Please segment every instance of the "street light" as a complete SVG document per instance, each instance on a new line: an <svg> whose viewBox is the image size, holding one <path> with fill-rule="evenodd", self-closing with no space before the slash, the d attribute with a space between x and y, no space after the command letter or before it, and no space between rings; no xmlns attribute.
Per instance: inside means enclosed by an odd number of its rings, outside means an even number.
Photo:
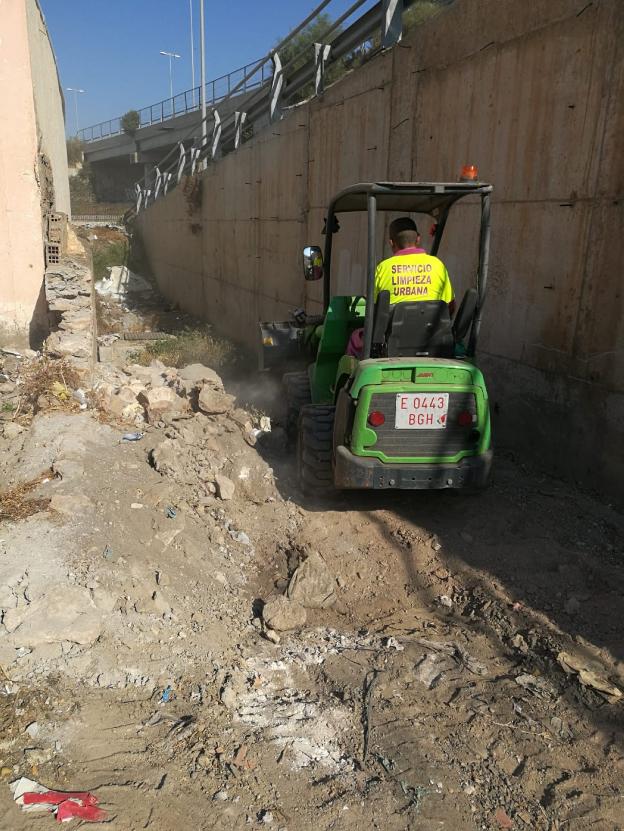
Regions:
<svg viewBox="0 0 624 831"><path fill-rule="evenodd" d="M207 141L207 121L206 92L206 66L205 43L205 17L204 0L200 0L200 57L201 67L200 71L201 83L200 89L201 115L202 120L201 124L202 140L201 148L205 152Z"/></svg>
<svg viewBox="0 0 624 831"><path fill-rule="evenodd" d="M75 116L76 136L78 136L79 129L78 106L78 94L84 94L86 91L80 88L66 88L66 91L72 92L74 93L75 111Z"/></svg>
<svg viewBox="0 0 624 831"><path fill-rule="evenodd" d="M195 54L194 35L193 6L194 0L189 0L190 26L190 36L191 58L192 84L192 103L194 108L196 102L195 83L195 62L194 58Z"/></svg>
<svg viewBox="0 0 624 831"><path fill-rule="evenodd" d="M172 62L174 58L177 59L181 58L181 55L171 52L161 50L160 54L169 58L169 68L170 90L170 98L173 99L173 77Z"/></svg>

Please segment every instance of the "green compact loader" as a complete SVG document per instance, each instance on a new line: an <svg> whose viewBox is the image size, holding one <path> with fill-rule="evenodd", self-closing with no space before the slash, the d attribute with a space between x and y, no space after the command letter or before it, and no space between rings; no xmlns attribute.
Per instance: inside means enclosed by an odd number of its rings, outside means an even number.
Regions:
<svg viewBox="0 0 624 831"><path fill-rule="evenodd" d="M340 192L330 203L326 220L324 255L316 245L304 249L304 278L324 281L324 316L309 317L300 309L289 323L261 323L262 365L266 368L281 366L307 348L317 353L306 371L284 374L289 428L297 430L297 452L300 483L307 493L333 489L411 489L480 488L487 484L492 461L489 403L484 379L475 361L488 269L491 185L472 180L453 183L359 183ZM389 292L381 292L374 303L376 221L378 211L425 214L433 218L431 254L437 255L450 210L460 199L480 200L479 256L475 287L468 288L452 321L447 304L441 301L400 302L391 306ZM366 297L332 295L332 240L339 227L338 216L343 212L367 211L368 229ZM363 348L360 360L345 353L352 331L363 327Z"/></svg>

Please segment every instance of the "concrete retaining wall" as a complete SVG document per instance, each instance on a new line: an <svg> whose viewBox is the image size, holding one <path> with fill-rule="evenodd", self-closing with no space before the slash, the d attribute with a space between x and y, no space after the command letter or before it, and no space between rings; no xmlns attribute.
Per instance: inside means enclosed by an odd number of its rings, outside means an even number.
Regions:
<svg viewBox="0 0 624 831"><path fill-rule="evenodd" d="M204 173L201 204L181 188L143 212L138 224L156 277L165 295L249 345L255 341L258 320L284 318L295 305L317 306L319 286L305 286L300 275L300 248L319 241L325 207L333 192L357 181L454 179L463 163L477 163L482 178L495 184L490 291L482 333L481 351L495 409L496 439L548 469L613 492L620 490L624 460L624 333L622 292L624 160L616 142L624 128L624 5L618 0L540 0L527 5L510 0L459 0L445 12L408 35L401 45L333 86L323 98L298 107L280 122ZM474 273L476 216L473 206L461 206L452 219L441 251L460 295ZM362 287L366 247L364 222L349 216L335 242L336 291L349 293Z"/></svg>

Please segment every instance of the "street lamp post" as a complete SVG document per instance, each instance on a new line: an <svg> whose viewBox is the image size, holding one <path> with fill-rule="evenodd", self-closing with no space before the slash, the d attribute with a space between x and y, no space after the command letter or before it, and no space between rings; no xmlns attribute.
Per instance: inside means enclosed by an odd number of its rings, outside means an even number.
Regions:
<svg viewBox="0 0 624 831"><path fill-rule="evenodd" d="M207 144L207 127L206 88L205 42L205 21L204 0L200 0L200 40L201 62L201 80L200 95L201 105L202 131L202 142L201 147L204 152Z"/></svg>
<svg viewBox="0 0 624 831"><path fill-rule="evenodd" d="M66 88L66 91L72 92L74 93L75 113L75 133L78 137L79 128L78 105L78 94L82 94L86 92L84 89L78 88Z"/></svg>
<svg viewBox="0 0 624 831"><path fill-rule="evenodd" d="M178 59L182 56L174 52L164 51L160 50L160 54L169 58L169 69L170 91L170 98L173 99L173 72L172 65L173 59Z"/></svg>
<svg viewBox="0 0 624 831"><path fill-rule="evenodd" d="M192 103L194 108L196 103L195 82L196 81L195 74L195 62L194 57L195 53L194 34L193 9L193 4L194 0L189 0L190 26L191 65L192 77Z"/></svg>

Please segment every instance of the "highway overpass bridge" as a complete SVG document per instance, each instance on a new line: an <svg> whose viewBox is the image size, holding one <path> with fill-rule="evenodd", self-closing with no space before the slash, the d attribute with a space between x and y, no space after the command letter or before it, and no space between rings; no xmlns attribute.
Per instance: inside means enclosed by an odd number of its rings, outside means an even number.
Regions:
<svg viewBox="0 0 624 831"><path fill-rule="evenodd" d="M177 153L181 142L187 150L199 144L201 136L200 86L137 111L139 127L135 132L124 131L122 116L82 129L77 136L82 140L84 158L92 167L95 193L98 201L109 202L135 200L135 183L139 182L167 155ZM206 102L208 108L218 110L220 118L224 120L237 110L244 110L246 102L259 88L272 82L269 64L256 62L206 83Z"/></svg>

